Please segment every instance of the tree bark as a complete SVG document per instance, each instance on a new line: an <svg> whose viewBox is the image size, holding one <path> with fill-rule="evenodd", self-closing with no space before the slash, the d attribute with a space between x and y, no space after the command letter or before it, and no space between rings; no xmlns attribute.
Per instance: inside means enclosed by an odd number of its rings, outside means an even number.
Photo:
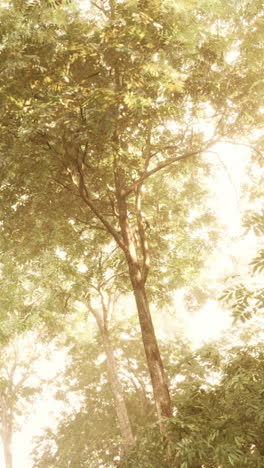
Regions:
<svg viewBox="0 0 264 468"><path fill-rule="evenodd" d="M12 468L13 466L12 457L11 440L9 436L7 435L2 438L3 442L4 453L5 463L6 468Z"/></svg>
<svg viewBox="0 0 264 468"><path fill-rule="evenodd" d="M6 402L6 397L2 395L1 396L1 437L3 445L4 456L5 462L5 468L13 468L12 451L12 435L13 429L12 424L13 414L12 407L9 414Z"/></svg>
<svg viewBox="0 0 264 468"><path fill-rule="evenodd" d="M140 283L134 273L134 268L129 264L130 279L133 287L134 295L137 307L138 315L141 329L142 339L145 351L146 358L150 374L157 413L162 433L164 431L164 427L162 421L165 418L172 418L172 409L170 396L165 376L164 369L155 333L146 293L145 286Z"/></svg>
<svg viewBox="0 0 264 468"><path fill-rule="evenodd" d="M150 311L149 304L145 288L144 269L145 265L141 266L139 262L133 232L129 222L127 202L124 196L123 179L123 175L121 172L116 175L116 188L119 218L119 223L122 235L123 242L126 247L124 250L126 257L130 279L132 285L137 308L144 348L148 367L151 379L157 414L160 425L161 432L164 432L165 428L162 420L166 418L172 417L172 408L170 396L165 376L164 369L157 341Z"/></svg>
<svg viewBox="0 0 264 468"><path fill-rule="evenodd" d="M104 331L102 335L103 342L104 348L107 358L107 366L109 379L112 389L114 397L115 403L116 412L120 428L124 443L124 450L126 454L129 453L130 449L134 444L134 439L130 422L124 398L123 388L118 376L112 343L108 332Z"/></svg>
<svg viewBox="0 0 264 468"><path fill-rule="evenodd" d="M111 339L107 325L101 316L100 312L89 304L89 306L95 318L102 337L104 349L106 354L106 359L108 375L109 380L113 393L115 404L115 408L118 421L123 441L123 446L125 454L128 454L135 442L124 397L122 385L118 376L117 366Z"/></svg>

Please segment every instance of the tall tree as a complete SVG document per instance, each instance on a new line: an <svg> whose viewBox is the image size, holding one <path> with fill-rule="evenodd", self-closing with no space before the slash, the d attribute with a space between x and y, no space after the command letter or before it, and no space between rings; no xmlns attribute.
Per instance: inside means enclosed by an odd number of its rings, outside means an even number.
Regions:
<svg viewBox="0 0 264 468"><path fill-rule="evenodd" d="M114 352L115 350L109 327L111 316L115 309L118 293L115 282L116 276L123 274L117 270L114 275L111 271L106 277L105 272L110 269L107 265L109 259L112 255L111 251L105 256L102 251L99 256L97 269L98 275L93 284L91 289L91 277L94 276L94 271L87 276L90 280L88 284L88 292L80 295L80 300L83 296L89 312L92 313L96 321L101 337L106 358L108 377L114 397L115 409L122 437L122 444L125 454L128 454L130 449L134 444L134 438L127 408L122 384L118 374L118 367ZM93 297L95 293L97 301L95 305Z"/></svg>
<svg viewBox="0 0 264 468"><path fill-rule="evenodd" d="M49 429L45 430L40 437L36 438L33 456L34 466L49 466L64 467L66 463L70 466L109 466L123 459L119 432L117 425L117 417L114 407L114 399L108 376L107 363L102 354L102 338L100 333L88 339L82 331L79 335L76 329L68 341L70 348L67 366L61 383L58 387L57 397L65 401L68 393L73 392L81 396L81 407L62 418L57 431L52 435ZM142 426L155 421L155 409L151 396L150 381L144 357L144 350L136 328L129 322L123 320L115 325L111 335L117 352L118 360L119 376L125 395L130 420L135 436L139 437ZM52 438L54 450L50 451L47 447ZM89 328L91 323L89 319Z"/></svg>
<svg viewBox="0 0 264 468"><path fill-rule="evenodd" d="M149 179L163 170L174 167L173 171L178 172L180 160L184 170L189 171L192 165L189 159L199 157L222 139L236 139L251 129L258 115L260 56L251 41L259 27L261 7L243 2L234 8L233 1L223 6L220 1L213 10L210 3L193 1L191 8L170 1L140 2L111 0L97 6L103 16L99 22L91 18L89 22L63 8L52 15L36 1L30 10L27 1L16 10L16 23L8 11L4 10L2 16L4 26L2 31L3 47L1 63L2 105L1 125L3 136L1 152L5 161L3 170L6 177L2 189L8 215L13 211L14 219L20 209L43 230L45 214L47 218L45 229L56 228L56 218L60 213L67 223L84 219L91 227L102 229L110 235L124 254L137 307L146 357L151 378L159 421L172 416L172 408L159 349L151 317L146 286L150 267L148 239L148 224L143 207ZM237 62L231 64L224 58L238 46L240 55ZM250 61L254 53L257 60L253 65ZM200 122L208 124L204 129Z"/></svg>

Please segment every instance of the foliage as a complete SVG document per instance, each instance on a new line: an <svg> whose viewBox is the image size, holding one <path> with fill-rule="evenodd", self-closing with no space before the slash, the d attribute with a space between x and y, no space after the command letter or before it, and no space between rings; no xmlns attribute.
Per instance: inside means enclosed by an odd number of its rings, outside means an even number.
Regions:
<svg viewBox="0 0 264 468"><path fill-rule="evenodd" d="M175 417L169 422L168 445L169 462L165 458L161 448L163 443L157 431L150 427L139 442L131 459L125 466L130 467L145 467L149 466L160 467L178 466L189 468L207 467L215 468L219 466L230 467L259 467L263 466L264 454L261 434L263 430L263 348L262 344L251 346L238 346L230 350L227 356L221 356L221 366L215 366L211 360L209 352L205 362L205 355L202 362L211 368L211 383L208 377L202 381L194 376L192 385L181 385L175 395ZM217 372L216 383L212 383L212 377Z"/></svg>
<svg viewBox="0 0 264 468"><path fill-rule="evenodd" d="M162 344L162 351L169 374L171 393L173 397L175 416L168 423L167 451L164 458L164 435L161 439L158 426L153 418L151 398L148 392L148 376L141 359L142 352L136 338L128 334L124 329L120 328L115 338L121 376L134 429L137 435L137 443L129 458L120 460L119 437L113 426L114 416L111 393L106 378L105 362L100 355L100 349L96 340L89 344L76 341L72 348L72 361L68 371L68 390L62 390L60 397L64 398L65 391L82 391L82 404L80 410L62 420L56 433L46 432L36 442L34 453L34 466L39 467L49 466L64 467L66 459L70 467L77 463L81 466L114 466L146 468L150 466L167 468L173 466L191 468L215 468L219 466L232 467L262 467L264 454L262 441L263 423L263 362L264 350L261 341L252 345L241 342L236 346L232 345L234 330L232 337L203 347L194 352L189 346L180 339L176 342ZM141 406L142 389L145 393L145 406ZM88 353L90 357L89 363L84 358Z"/></svg>
<svg viewBox="0 0 264 468"><path fill-rule="evenodd" d="M259 247L255 256L251 261L248 268L248 278L243 278L239 275L229 278L230 286L225 289L220 299L224 301L231 309L232 314L235 320L240 320L243 322L250 319L254 315L261 314L264 308L264 290L262 284L262 279L264 268L264 252L263 248ZM247 230L252 229L256 235L260 237L260 245L262 245L263 241L264 228L263 221L263 213L253 212L249 212L245 218L245 226Z"/></svg>
<svg viewBox="0 0 264 468"><path fill-rule="evenodd" d="M193 2L194 9L184 13L180 5L174 10L172 4L164 2L151 11L147 5L126 2L118 4L118 18L114 27L105 23L101 29L92 22L88 23L64 10L65 21L61 24L56 17L44 9L29 13L25 24L22 13L15 18L7 11L3 10L2 97L2 128L4 137L2 141L3 167L6 184L2 189L5 209L20 201L14 214L6 211L6 227L17 225L16 237L23 232L23 245L30 246L33 237L36 252L56 242L62 237L64 242L71 237L64 221L74 219L79 232L84 223L92 224L93 217L71 186L72 178L76 180L76 163L82 161L85 178L100 208L113 223L111 205L113 181L113 128L117 104L119 109L119 133L122 137L122 147L118 156L127 182L133 183L144 171L142 149L146 145L147 129L152 128L152 164L189 152L201 152L206 137L197 128L199 120L210 117L213 123L218 119L208 114L209 104L214 108L217 116L221 117L218 122L219 133L244 132L249 124L249 107L257 104L250 92L255 73L248 63L242 74L241 67L247 59L249 37L249 28L258 16L257 7L250 9L250 18L244 18L243 40L241 46L241 62L231 66L222 59L231 47L239 28L234 18L230 32L223 8L218 5L216 10L222 19L224 32L210 33L216 20L213 10L204 2L201 8L197 2ZM200 204L196 183L203 180L203 166L200 162L194 170L188 165L175 169L175 173L186 173L185 183L179 182L177 191L172 192L178 215L186 211L177 200L187 198L193 208ZM116 62L122 78L119 92L115 91L110 69ZM225 116L227 99L231 122L228 129ZM153 227L149 204L146 208L146 219ZM237 117L241 93L245 99ZM176 119L178 127L176 131L169 124ZM198 222L204 223L206 215L202 213ZM200 14L200 25L194 20ZM161 206L167 207L168 199ZM135 216L131 207L130 217ZM103 133L104 141L99 137Z"/></svg>
<svg viewBox="0 0 264 468"><path fill-rule="evenodd" d="M109 20L110 9L105 6L106 18L98 23L95 18L88 22L68 8L47 9L42 2L15 2L15 16L11 9L2 8L1 101L1 150L3 181L1 186L3 233L8 248L14 249L18 258L37 256L43 250L49 254L54 246L74 247L85 227L105 231L106 224L100 225L102 218L113 228L110 233L119 232L115 186L116 167L122 172L123 182L130 192L128 205L129 219L136 235L135 187L140 183L146 185L143 220L151 229L148 234L153 262L150 281L149 293L161 300L176 282L180 286L187 282L187 275L194 277L202 262L202 254L208 246L208 240L189 233L190 226L200 227L213 219L203 206L204 182L208 174L208 165L195 158L222 137L235 139L251 129L260 117L259 105L261 57L253 39L259 30L261 12L258 6L250 7L243 2L235 9L218 1L214 11L210 3L193 1L192 8L184 10L181 3L156 2L154 9L143 2L117 2L114 23ZM241 37L239 60L230 65L226 57L237 45L237 37ZM160 273L161 266L168 286L151 287ZM151 184L151 176L175 164L168 173ZM162 187L162 196L158 204L152 204L158 187ZM211 137L200 126L201 121L208 124ZM256 57L253 67L250 59L254 53ZM168 236L175 237L175 248ZM117 133L119 142L117 151L116 142ZM193 215L199 207L199 215Z"/></svg>
<svg viewBox="0 0 264 468"><path fill-rule="evenodd" d="M25 255L13 257L14 251L12 253L6 252L2 255L1 276L0 281L2 294L0 300L1 309L0 326L0 339L3 345L7 345L9 341L18 334L26 332L27 330L38 329L46 325L46 335L49 334L48 340L51 340L64 326L68 294L67 287L69 283L69 272L61 267L61 263L55 251L48 253L44 252L42 256L34 259L23 260Z"/></svg>
<svg viewBox="0 0 264 468"><path fill-rule="evenodd" d="M70 355L70 361L62 381L62 388L57 390L57 397L65 401L66 395L70 392L75 392L81 402L80 409L62 419L56 434L48 430L45 434L37 439L34 452L34 466L42 467L47 466L65 467L66 463L73 467L77 465L81 467L87 466L87 459L89 466L97 466L101 463L107 464L120 457L121 440L117 424L112 391L108 379L105 357L102 353L101 339L100 335L89 340L81 335L77 335L75 339L71 337L68 342L71 348ZM138 333L134 330L129 336L126 330L121 325L115 327L114 339L115 345L115 352L119 367L119 376L121 380L133 429L138 433L138 428L147 422L154 422L154 410L149 391L149 376L143 358L144 354L142 346L137 337Z"/></svg>
<svg viewBox="0 0 264 468"><path fill-rule="evenodd" d="M132 183L142 175L147 142L151 126L151 167L178 152L195 151L204 139L202 132L196 130L197 121L206 113L202 103L197 102L190 84L192 79L196 79L199 55L206 55L193 14L188 10L189 17L164 3L161 16L144 5L136 5L131 2L118 5L118 18L114 29L110 24L88 22L67 8L50 11L37 2L16 2L16 16L6 8L2 10L2 37L3 41L1 85L2 128L3 136L1 144L3 182L1 186L2 207L1 212L1 231L5 250L12 252L17 262L38 261L40 254L49 259L59 245L76 263L78 256L85 263L92 253L89 244L93 244L95 260L100 245L106 246L109 237L76 190L79 164L99 211L118 229L115 213L116 201L113 191L115 146L112 140L116 105L121 109L119 117L119 132L122 143L118 158L126 181ZM207 194L206 179L211 172L207 163L186 161L172 170L148 181L148 186L144 196L144 224L146 228L152 262L148 291L150 298L162 305L169 300L171 290L191 283L195 287L199 272L209 248L215 246L217 234L212 213L205 207ZM111 66L117 62L122 79L120 92L115 92ZM131 200L129 204L129 216L136 236L136 214ZM219 53L210 55L209 61L222 63ZM176 132L170 124L176 116L179 127ZM204 10L204 26L209 35L209 23ZM204 237L199 236L203 226L208 226ZM195 101L189 118L189 101ZM45 265L42 278L49 276ZM188 87L184 88L185 75L188 76ZM159 21L154 25L152 15ZM54 301L54 309L61 307ZM222 35L216 47L220 47Z"/></svg>
<svg viewBox="0 0 264 468"><path fill-rule="evenodd" d="M113 240L129 256L122 242L122 213L120 201L125 201L131 242L138 252L140 265L147 266L146 239L150 243L151 265L147 295L161 305L168 301L171 291L190 282L195 288L206 253L216 242L216 230L211 227L215 219L205 206L207 192L206 180L210 175L210 166L201 156L219 141L246 142L245 135L249 135L254 150L258 156L264 141L258 137L263 119L260 104L264 81L260 79L263 63L260 38L264 12L259 2L216 2L192 0L187 6L181 1L120 1L100 2L98 15L89 13L89 21L65 2L25 1L13 0L9 8L1 7L0 109L1 144L1 235L8 258L3 258L3 297L4 319L0 329L4 339L8 340L14 331L33 326L43 317L55 334L66 323L68 309L73 312L76 299L84 299L97 274L98 256L109 248ZM178 403L175 378L170 385L177 409L177 418L171 420L170 434L176 434L176 442L167 444L167 457L179 459L183 468L193 467L198 463L248 466L261 463L261 453L253 439L235 442L229 433L226 440L220 413L235 410L233 394L224 379L231 372L227 366L222 371L222 382L211 390L201 387L204 376L199 361L195 361L198 374L190 372L188 361L183 359L188 373L188 388L177 394L184 399ZM119 454L118 434L113 427L114 416L108 386L99 374L98 349L84 345L86 355L92 355L92 383L88 382L83 411L68 418L64 427L60 427L57 440L58 451L48 450L44 465L65 466L66 461L81 466L109 457L107 463ZM154 463L167 464L155 426L146 440L141 434L137 455L126 463ZM263 297L240 287L233 295L239 314L247 318L252 308L263 304ZM123 272L125 258L114 254L102 276L104 280L111 269L120 277L116 284L122 293L128 290L127 272ZM261 250L253 265L256 272L262 271L263 257ZM245 377L238 374L239 391L243 393L249 387L255 390L251 380L244 386L239 383ZM254 413L247 431L262 428ZM132 407L137 399L137 390L128 384ZM65 253L67 261L58 258L54 253L59 246ZM144 417L137 414L132 424L142 426ZM88 267L88 275L78 272L79 262ZM95 421L100 421L101 437L94 431ZM213 369L217 369L218 353L214 353ZM170 351L167 367L172 371L172 355ZM102 392L97 396L98 377ZM91 444L87 447L87 431ZM211 428L219 432L212 436ZM236 60L229 59L236 52Z"/></svg>
<svg viewBox="0 0 264 468"><path fill-rule="evenodd" d="M209 247L215 246L216 230L211 226L215 219L206 207L206 180L211 171L205 161L186 159L173 167L173 161L192 154L194 158L223 136L235 139L260 121L258 94L260 90L259 71L261 64L258 47L251 37L258 34L261 16L258 5L250 7L243 2L236 8L218 2L213 9L210 3L193 1L192 8L184 9L181 3L157 2L154 9L143 3L129 2L117 3L115 23L93 19L88 22L69 8L46 9L45 2L14 2L15 16L12 9L1 8L2 30L1 79L1 232L4 250L10 252L19 264L38 259L42 254L48 258L58 246L76 257L87 257L87 245L95 240L99 245L109 243L109 236L83 198L84 194L76 185L82 181L91 195L94 205L115 230L119 231L114 190L115 164L122 170L127 187L146 176L145 162L149 164L143 199L143 221L150 248L152 264L148 285L148 295L161 305L170 300L170 290L192 283L194 288ZM132 190L128 205L129 217L136 237L136 215ZM237 36L241 37L239 59L230 65L226 57L237 45ZM201 120L216 128L213 137L209 139L200 126ZM117 153L115 140L116 122L118 122L119 148ZM13 275L23 275L19 265ZM117 87L114 70L118 70L119 82ZM209 223L209 228L202 237L201 232ZM251 63L253 53L257 59Z"/></svg>
<svg viewBox="0 0 264 468"><path fill-rule="evenodd" d="M0 374L0 435L4 451L5 464L7 468L12 468L12 442L14 433L20 429L33 403L41 393L43 381L39 375L36 375L36 363L40 361L40 353L43 359L47 349L36 342L36 334L29 332L18 335L13 334L7 345L1 347Z"/></svg>

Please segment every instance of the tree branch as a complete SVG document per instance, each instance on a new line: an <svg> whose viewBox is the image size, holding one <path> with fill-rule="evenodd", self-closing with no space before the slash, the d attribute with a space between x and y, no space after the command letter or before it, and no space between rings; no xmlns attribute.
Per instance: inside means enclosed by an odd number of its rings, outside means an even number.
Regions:
<svg viewBox="0 0 264 468"><path fill-rule="evenodd" d="M92 200L91 201L90 195L85 184L83 174L80 166L77 161L78 172L79 174L79 180L78 187L80 195L83 200L99 220L100 220L107 230L113 237L117 243L122 249L124 252L125 250L125 245L122 240L119 234L116 230L109 222L101 213Z"/></svg>
<svg viewBox="0 0 264 468"><path fill-rule="evenodd" d="M137 178L139 179L135 181L121 194L125 198L138 188L137 187L141 185L145 180L156 173L165 168L168 167L174 163L192 156L194 156L201 153L203 151L199 150L198 150L193 152L187 153L184 155L172 158L170 158L160 163L154 168L151 170L144 172L141 177ZM170 149L167 147L162 149Z"/></svg>
<svg viewBox="0 0 264 468"><path fill-rule="evenodd" d="M145 165L145 171L147 171L149 164L150 160L153 155L152 155L150 150L151 146L151 134L152 128L150 124L149 125L147 130L146 147Z"/></svg>
<svg viewBox="0 0 264 468"><path fill-rule="evenodd" d="M88 308L92 313L96 320L98 327L101 332L103 332L104 325L103 322L103 318L99 311L95 308L93 306L91 302L91 299L90 294L89 294L86 299L86 304Z"/></svg>
<svg viewBox="0 0 264 468"><path fill-rule="evenodd" d="M106 9L105 11L105 8L96 4L95 2L91 1L91 4L95 7L101 11L105 14L105 16L109 18L109 14L108 13Z"/></svg>
<svg viewBox="0 0 264 468"><path fill-rule="evenodd" d="M176 156L172 158L167 159L161 162L154 168L148 171L146 171L135 181L121 194L125 199L129 195L134 191L148 178L161 170L170 166L178 161L186 159L190 157L199 155L204 152L210 147L214 144L220 140L217 138L213 138L201 149L195 151L191 151L180 156ZM167 149L173 149L178 147L176 146L165 146L157 152L163 151Z"/></svg>
<svg viewBox="0 0 264 468"><path fill-rule="evenodd" d="M263 156L260 150L257 149L253 146L249 144L236 142L231 141L227 140L220 140L221 143L225 143L234 145L243 146L248 148L255 152L258 156L262 157Z"/></svg>
<svg viewBox="0 0 264 468"><path fill-rule="evenodd" d="M141 204L141 191L142 187L140 184L137 188L136 193L136 209L137 223L140 241L141 250L143 258L142 273L142 280L145 285L147 278L150 266L150 260L148 244L143 223Z"/></svg>

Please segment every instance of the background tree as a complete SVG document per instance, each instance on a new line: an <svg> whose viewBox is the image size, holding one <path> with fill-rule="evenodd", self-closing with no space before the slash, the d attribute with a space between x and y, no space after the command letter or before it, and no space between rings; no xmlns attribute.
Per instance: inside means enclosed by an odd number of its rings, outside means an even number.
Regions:
<svg viewBox="0 0 264 468"><path fill-rule="evenodd" d="M106 357L102 351L102 343L103 339L100 333L89 339L82 329L82 334L74 331L68 341L71 349L69 362L64 376L62 387L58 386L57 397L65 401L66 395L71 391L81 396L81 405L79 410L65 416L61 421L57 431L45 431L36 441L34 452L34 466L65 466L66 461L70 466L88 466L97 466L101 464L109 466L122 458L122 448L118 427L113 394L108 376ZM155 422L155 408L152 401L148 371L144 359L143 347L138 336L138 329L130 325L128 330L127 324L123 321L116 324L111 333L115 348L115 357L118 364L119 376L123 389L133 432L139 435L139 429L148 422Z"/></svg>
<svg viewBox="0 0 264 468"><path fill-rule="evenodd" d="M130 447L134 445L134 438L126 404L121 381L119 377L117 364L114 352L115 347L112 340L111 333L109 328L111 317L117 305L118 293L118 288L116 284L117 275L123 276L123 271L112 273L110 264L108 267L109 258L113 261L113 252L105 254L101 251L99 256L97 268L97 277L89 272L88 277L89 278L87 292L84 296L84 300L89 312L93 315L96 321L103 344L103 348L106 356L106 361L109 381L113 392L115 409L123 441L123 450L128 455ZM82 299L83 291L78 299ZM95 276L93 283L90 279ZM95 298L91 297L96 294Z"/></svg>
<svg viewBox="0 0 264 468"><path fill-rule="evenodd" d="M4 451L5 464L6 468L13 468L13 462L12 441L14 433L18 428L20 423L19 419L23 413L25 418L25 408L29 408L32 403L41 390L41 378L34 375L36 373L35 366L41 355L43 356L44 347L36 344L34 334L28 332L13 337L7 345L1 347L0 378L0 433Z"/></svg>

